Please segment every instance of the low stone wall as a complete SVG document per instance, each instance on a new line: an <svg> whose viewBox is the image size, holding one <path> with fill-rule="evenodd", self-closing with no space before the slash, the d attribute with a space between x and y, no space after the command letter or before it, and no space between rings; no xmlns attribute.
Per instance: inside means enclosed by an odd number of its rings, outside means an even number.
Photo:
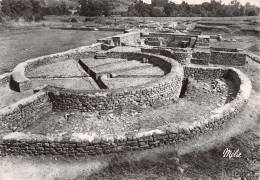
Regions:
<svg viewBox="0 0 260 180"><path fill-rule="evenodd" d="M221 126L242 111L249 98L251 89L251 82L241 71L231 68L219 69L221 68L198 68L195 66L185 66L185 72L186 76L194 76L198 78L201 78L200 74L205 74L205 77L221 77L225 74L236 82L238 92L237 93L237 98L222 107L215 109L214 113L208 118L201 116L195 121L191 121L183 122L179 124L173 123L153 129L147 129L146 131L138 132L129 132L125 134L109 134L100 136L78 133L58 135L51 135L47 136L18 133L19 132L7 134L0 140L0 156L13 155L26 155L35 156L44 155L72 157L77 157L113 153L150 149L159 146L173 144L187 140L198 135L217 128ZM65 95L70 96L67 92Z"/></svg>
<svg viewBox="0 0 260 180"><path fill-rule="evenodd" d="M245 66L246 62L246 55L245 53L229 52L215 51L211 51L211 58L209 63L212 64L226 65L241 66Z"/></svg>
<svg viewBox="0 0 260 180"><path fill-rule="evenodd" d="M23 99L9 106L0 109L0 122L1 126L14 131L18 131L21 130L31 124L38 119L44 115L52 111L52 105L49 99L49 97L47 93L43 92L39 92L29 97Z"/></svg>
<svg viewBox="0 0 260 180"><path fill-rule="evenodd" d="M56 27L50 27L50 29L68 30L74 30L89 31L108 31L123 32L125 31L125 28L119 28L103 27L97 27L99 26L95 27L75 27L77 26L73 27L60 26Z"/></svg>
<svg viewBox="0 0 260 180"><path fill-rule="evenodd" d="M101 43L109 45L113 44L111 43L113 42L112 37L108 37L100 39L99 40L98 38L97 43Z"/></svg>
<svg viewBox="0 0 260 180"><path fill-rule="evenodd" d="M211 52L209 51L195 50L192 52L192 56L191 63L193 64L208 65L209 62L211 57Z"/></svg>
<svg viewBox="0 0 260 180"><path fill-rule="evenodd" d="M258 63L260 63L260 56L258 56L252 53L248 52L246 52L247 56L254 61Z"/></svg>
<svg viewBox="0 0 260 180"><path fill-rule="evenodd" d="M176 47L180 47L182 43L182 41L188 41L188 46L190 45L192 38L196 38L198 36L188 35L184 35L173 33L165 33L151 32L153 33L149 33L149 37L158 38L160 38L162 40L162 44L165 46Z"/></svg>
<svg viewBox="0 0 260 180"><path fill-rule="evenodd" d="M149 53L162 55L173 59L177 61L181 64L183 65L188 64L190 64L191 54L192 56L191 51L184 51L180 49L181 50L175 49L176 50L166 49L161 49L147 48L143 48L142 47L141 52L145 52Z"/></svg>
<svg viewBox="0 0 260 180"><path fill-rule="evenodd" d="M210 50L213 51L218 51L231 52L239 52L244 51L242 49L228 48L214 47L210 47Z"/></svg>
<svg viewBox="0 0 260 180"><path fill-rule="evenodd" d="M202 67L204 66L199 67L195 65L189 65L184 67L184 76L185 78L192 77L198 80L206 79L226 77L229 72L229 69L227 68L218 68Z"/></svg>
<svg viewBox="0 0 260 180"><path fill-rule="evenodd" d="M6 73L1 75L0 76L0 85L5 85L10 83L12 75L11 77L11 73Z"/></svg>
<svg viewBox="0 0 260 180"><path fill-rule="evenodd" d="M209 47L210 45L210 36L206 35L198 35L196 42L196 45L194 46L199 47Z"/></svg>
<svg viewBox="0 0 260 180"><path fill-rule="evenodd" d="M61 61L70 59L74 59L78 60L81 58L87 58L91 52L95 52L101 50L101 43L97 43L89 46L79 47L81 48L74 49L60 53L53 54L29 60L22 63L21 63L15 67L12 73L12 78L14 87L21 92L26 90L31 89L31 84L30 80L26 77L26 73L35 68L48 64L54 63L58 61ZM92 54L91 57L93 56Z"/></svg>
<svg viewBox="0 0 260 180"><path fill-rule="evenodd" d="M206 49L195 49L192 51L183 52L182 50L175 49L173 50L169 48L170 49L150 48L143 48L142 47L141 52L146 52L155 54L159 54L177 60L180 64L185 65L192 63L193 64L203 64L201 65L214 64L232 66L245 66L246 62L246 58L247 54L242 52L239 52L241 51L237 49L217 48L213 49L219 51L210 51ZM238 52L233 52L233 51L237 51Z"/></svg>
<svg viewBox="0 0 260 180"><path fill-rule="evenodd" d="M71 110L88 111L96 111L117 109L129 105L148 106L152 104L157 101L162 101L167 99L178 100L181 91L183 75L183 68L176 62L169 58L162 56L145 53L138 53L108 52L106 57L113 58L119 58L131 60L142 60L143 58L147 58L151 64L157 65L165 69L169 73L158 80L153 81L139 86L134 87L122 88L114 90L104 90L86 91L68 90L60 88L54 87L46 87L44 90L48 92L50 99L53 104L54 110L65 111Z"/></svg>
<svg viewBox="0 0 260 180"><path fill-rule="evenodd" d="M170 50L171 51L167 50L161 50L161 55L163 55L167 57L169 57L176 60L181 64L183 65L191 63L190 62L191 56L191 52L185 52Z"/></svg>
<svg viewBox="0 0 260 180"><path fill-rule="evenodd" d="M125 44L136 44L137 41L140 40L141 35L140 32L129 32L131 33L127 33L115 36L112 37L113 43L117 46L121 46Z"/></svg>

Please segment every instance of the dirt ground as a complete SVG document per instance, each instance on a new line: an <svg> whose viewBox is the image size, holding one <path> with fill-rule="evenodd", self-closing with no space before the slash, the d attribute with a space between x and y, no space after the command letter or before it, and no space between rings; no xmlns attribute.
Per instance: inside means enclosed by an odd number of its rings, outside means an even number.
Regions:
<svg viewBox="0 0 260 180"><path fill-rule="evenodd" d="M17 92L13 90L11 90L9 85L3 85L5 86L0 86L0 101L1 99L0 104L0 108L2 108L12 104L22 99L31 95L33 95L33 90L28 90L21 93L19 92Z"/></svg>
<svg viewBox="0 0 260 180"><path fill-rule="evenodd" d="M222 41L218 41L211 43L211 46L215 47L230 48L236 48L246 50L256 54L256 55L260 55L260 38L255 36L251 36L235 35L230 36L230 34L223 33L222 36L224 40Z"/></svg>
<svg viewBox="0 0 260 180"><path fill-rule="evenodd" d="M216 80L205 80L197 81L191 78L188 83L187 91L185 92L184 97L177 102L158 102L154 103L153 107L140 108L134 107L127 107L127 109L123 108L119 110L96 113L88 113L72 112L68 113L60 112L54 112L41 118L33 124L25 129L23 132L30 132L36 134L60 133L63 132L73 133L75 132L79 133L100 134L98 135L107 134L112 134L116 133L119 134L131 131L138 131L147 130L171 123L179 123L182 121L195 121L200 115L206 118L210 116L212 110L232 100L235 96L235 90L232 83L226 79L218 80L219 84L214 89L210 86L217 82ZM215 91L218 87L220 88L219 92Z"/></svg>

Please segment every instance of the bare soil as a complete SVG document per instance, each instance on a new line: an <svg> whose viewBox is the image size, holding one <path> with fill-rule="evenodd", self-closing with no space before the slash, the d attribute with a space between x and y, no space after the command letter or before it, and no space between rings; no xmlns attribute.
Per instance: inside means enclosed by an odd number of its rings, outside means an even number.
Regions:
<svg viewBox="0 0 260 180"><path fill-rule="evenodd" d="M55 78L45 78L43 79L41 78L31 79L33 89L36 88L36 89L45 85L49 85L59 87L68 89L83 90L90 90L99 89L98 86L92 78Z"/></svg>
<svg viewBox="0 0 260 180"><path fill-rule="evenodd" d="M235 91L233 85L230 81L223 79L217 81L222 82L222 88L218 93L215 88L210 87L216 80L209 80L197 81L190 79L187 90L183 98L176 103L170 101L161 103L160 102L154 103L153 107L140 108L134 107L122 107L122 109L113 111L106 111L98 113L88 113L72 112L68 113L58 112L54 112L41 118L36 122L22 131L24 132L30 132L36 134L40 133L45 135L49 133L57 133L66 132L70 133L77 132L103 135L101 134L124 133L130 131L135 131L146 130L170 123L179 123L182 121L195 121L199 116L208 117L213 109L223 105L233 99L235 95Z"/></svg>
<svg viewBox="0 0 260 180"><path fill-rule="evenodd" d="M26 76L30 78L31 77L36 78L38 77L43 78L50 77L55 78L64 77L62 78L69 77L87 77L89 76L75 60L66 60L68 61L63 61L45 65L43 66L38 67L27 73Z"/></svg>
<svg viewBox="0 0 260 180"><path fill-rule="evenodd" d="M21 93L19 92L13 91L15 90L10 89L10 86L8 85L4 85L6 86L0 86L0 108L2 108L12 104L22 99L31 95L33 95L33 90L28 90Z"/></svg>
<svg viewBox="0 0 260 180"><path fill-rule="evenodd" d="M222 35L225 40L221 41L216 41L211 43L211 46L215 47L230 48L236 48L240 49L247 50L260 56L259 51L260 38L255 36L251 36L235 35L231 35L227 33L224 34L222 34Z"/></svg>
<svg viewBox="0 0 260 180"><path fill-rule="evenodd" d="M128 87L132 87L144 84L152 81L158 79L156 78L150 78L140 77L136 78L136 77L134 78L111 78L103 79L104 85L105 83L109 90L110 89L115 89Z"/></svg>
<svg viewBox="0 0 260 180"><path fill-rule="evenodd" d="M260 147L260 130L259 126L260 118L260 108L259 110L260 92L259 88L260 84L259 72L260 74L260 64L249 59L249 63L247 68L241 70L245 72L252 81L254 88L248 103L243 112L219 129L210 132L174 146L168 146L150 150L143 152L129 153L115 156L111 159L106 167L90 175L83 173L73 180L88 180L96 179L100 180L115 179L136 179L140 180L147 179L165 179L182 180L204 179L213 180L228 179L232 180L243 179L258 180L260 176L260 157L259 153ZM223 152L227 147L234 152L238 150L241 154L241 158L231 158L223 157Z"/></svg>

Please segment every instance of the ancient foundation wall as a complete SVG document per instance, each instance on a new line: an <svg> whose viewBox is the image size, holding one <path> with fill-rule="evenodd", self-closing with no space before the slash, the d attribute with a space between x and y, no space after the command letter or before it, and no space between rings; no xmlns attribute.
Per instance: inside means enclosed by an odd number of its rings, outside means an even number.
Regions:
<svg viewBox="0 0 260 180"><path fill-rule="evenodd" d="M89 111L96 111L117 109L126 106L133 105L140 106L147 105L147 106L151 105L157 101L162 101L168 99L174 100L178 100L181 91L183 76L183 68L176 62L169 58L162 56L144 53L128 53L112 52L108 52L106 57L113 58L121 58L131 60L141 60L146 57L149 61L149 63L157 65L165 69L169 73L163 77L157 80L138 86L134 87L122 88L114 90L104 90L86 91L68 90L60 88L54 87L46 87L44 90L48 92L50 99L53 104L54 110L66 111L70 110Z"/></svg>
<svg viewBox="0 0 260 180"><path fill-rule="evenodd" d="M195 66L185 66L185 72L186 76L193 76L199 78L204 74L205 77L222 77L224 74L236 81L238 87L237 98L222 107L216 109L217 114L212 114L210 117L202 116L194 122L189 121L178 124L172 123L152 129L148 129L142 132L129 132L125 134L111 134L100 136L78 133L58 135L51 135L47 136L27 134L17 132L8 134L2 137L0 141L0 156L13 155L24 155L35 156L44 155L72 157L77 157L113 153L118 153L128 151L132 151L149 149L165 145L173 144L187 140L198 135L217 128L236 116L245 106L250 95L251 87L251 82L243 73L238 70L232 68L228 69L214 68L198 68ZM66 91L66 95L62 92L56 92L61 96L73 96ZM148 92L143 91L144 94ZM107 97L103 94L105 99ZM120 97L120 94L116 95Z"/></svg>
<svg viewBox="0 0 260 180"><path fill-rule="evenodd" d="M173 59L177 61L181 64L183 65L190 64L191 55L192 55L191 51L184 51L180 50L162 49L146 48L143 48L142 47L141 52L145 52L149 53L162 55Z"/></svg>
<svg viewBox="0 0 260 180"><path fill-rule="evenodd" d="M31 124L38 119L44 115L52 111L52 105L46 92L39 92L29 97L23 99L9 106L0 109L0 122L1 126L14 131L21 130Z"/></svg>
<svg viewBox="0 0 260 180"><path fill-rule="evenodd" d="M192 51L183 52L183 51L177 49L173 50L172 49L146 48L142 48L141 51L144 52L163 55L164 56L169 57L179 62L180 64L185 65L192 63L193 64L199 64L201 65L214 64L232 66L245 66L246 62L246 58L247 54L242 52L239 52L241 51L236 49L218 48L214 48L214 50L219 50L217 51L211 51L204 49L195 49Z"/></svg>
<svg viewBox="0 0 260 180"><path fill-rule="evenodd" d="M127 33L115 36L112 37L113 42L116 46L120 46L128 44L134 44L138 41L136 40L140 40L141 35L140 32L129 32L131 33Z"/></svg>
<svg viewBox="0 0 260 180"><path fill-rule="evenodd" d="M74 49L60 53L53 54L29 60L22 63L21 63L15 67L12 73L12 80L13 85L17 90L21 92L26 90L31 89L31 84L30 80L26 77L26 73L35 68L48 64L55 63L55 62L64 60L73 59L77 60L80 58L88 57L94 55L90 55L92 51L93 53L97 51L101 50L101 43L97 43L90 46L86 46L75 49Z"/></svg>
<svg viewBox="0 0 260 180"><path fill-rule="evenodd" d="M149 37L158 38L160 38L162 40L162 44L165 46L175 47L179 47L180 46L182 41L186 41L190 42L192 38L196 37L197 36L177 35L179 34L169 33L165 33L151 32L153 33L149 33Z"/></svg>
<svg viewBox="0 0 260 180"><path fill-rule="evenodd" d="M211 64L228 65L241 66L245 66L246 62L246 54L244 53L225 52L219 51L211 51L211 58L209 62Z"/></svg>
<svg viewBox="0 0 260 180"><path fill-rule="evenodd" d="M192 52L192 56L191 63L193 64L208 65L211 57L211 53L208 51L199 50L195 50Z"/></svg>
<svg viewBox="0 0 260 180"><path fill-rule="evenodd" d="M210 50L213 51L218 51L231 52L240 52L243 50L241 49L232 48L228 48L214 47L210 47Z"/></svg>
<svg viewBox="0 0 260 180"><path fill-rule="evenodd" d="M11 73L6 73L1 75L0 76L0 85L5 85L10 83L11 79Z"/></svg>

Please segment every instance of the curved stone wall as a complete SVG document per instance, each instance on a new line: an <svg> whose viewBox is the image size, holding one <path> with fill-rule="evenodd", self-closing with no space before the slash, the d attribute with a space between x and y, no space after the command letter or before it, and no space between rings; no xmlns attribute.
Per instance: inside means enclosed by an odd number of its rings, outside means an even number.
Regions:
<svg viewBox="0 0 260 180"><path fill-rule="evenodd" d="M220 48L202 49L193 49L193 51L182 52L181 50L173 49L162 49L146 48L142 48L142 52L146 52L155 54L159 54L168 57L172 58L179 62L179 63L183 65L192 64L208 65L209 64L219 65L234 66L245 66L246 62L246 58L247 54L245 53L239 51L241 50L234 49Z"/></svg>
<svg viewBox="0 0 260 180"><path fill-rule="evenodd" d="M60 53L53 54L29 60L22 63L21 63L15 67L12 73L13 83L17 90L21 92L26 90L31 89L31 84L30 80L26 77L26 73L31 70L39 66L54 63L58 61L67 60L72 58L77 60L81 58L89 57L90 55L92 58L94 52L101 50L101 43L97 43L90 46L86 46L70 50Z"/></svg>
<svg viewBox="0 0 260 180"><path fill-rule="evenodd" d="M39 92L31 96L25 98L15 103L1 109L0 110L0 125L5 128L13 131L17 131L22 130L29 125L44 115L48 113L52 112L52 105L46 92Z"/></svg>
<svg viewBox="0 0 260 180"><path fill-rule="evenodd" d="M135 87L121 88L115 90L111 90L107 89L85 91L73 90L69 90L61 88L53 87L50 86L43 89L48 92L51 101L55 110L67 111L70 110L91 111L95 111L117 109L124 106L130 105L147 106L151 105L157 101L162 101L168 99L176 101L178 100L181 90L183 77L184 75L183 68L176 62L169 58L162 56L145 53L138 53L108 52L106 57L113 58L121 58L131 60L141 60L145 58L149 59L149 63L160 66L170 72L157 80Z"/></svg>
<svg viewBox="0 0 260 180"><path fill-rule="evenodd" d="M160 55L145 53L133 53L107 52L107 57L114 58L121 58L131 60L141 60L145 58L149 59L149 63L163 67L169 73L158 80L147 83L140 86L116 89L117 90L97 90L87 91L71 90L49 86L45 87L33 95L23 99L11 105L0 110L0 120L1 126L8 129L5 134L0 134L0 156L13 155L57 155L75 157L112 153L135 150L142 150L152 148L163 145L173 144L184 141L197 135L217 128L235 116L244 109L251 92L251 82L241 71L232 68L205 67L193 65L186 65L190 62L179 61L186 66L183 67L177 62L173 60L173 56L171 51L163 50L159 50ZM184 121L178 124L172 123L152 129L147 129L141 132L128 132L120 134L109 134L101 136L79 133L67 134L69 133L53 134L47 136L21 133L12 131L18 131L31 124L38 118L54 110L67 111L71 110L90 111L108 110L130 105L150 105L159 101L168 99L177 100L180 94L183 77L193 77L196 79L215 78L219 78L223 77L230 78L237 88L236 98L229 103L214 110L211 116L205 115L194 121ZM56 60L66 60L70 58L78 59L86 57L93 57L95 51L101 50L101 43L98 44L38 58L27 61L18 65L11 74L9 73L0 76L0 84L14 83L20 91L31 89L30 80L26 77L26 73L32 69L45 64L56 62ZM187 60L186 52L180 52L181 59ZM161 57L161 51L165 53ZM177 61L179 56L176 56Z"/></svg>
<svg viewBox="0 0 260 180"><path fill-rule="evenodd" d="M166 49L161 49L147 48L143 48L142 47L141 52L144 52L149 53L162 55L173 59L177 61L181 64L183 65L190 64L190 60L192 56L192 54L191 50L187 50L185 51L181 49L170 49L172 48Z"/></svg>
<svg viewBox="0 0 260 180"><path fill-rule="evenodd" d="M0 85L5 85L10 83L12 75L12 73L6 73L1 75L0 76Z"/></svg>
<svg viewBox="0 0 260 180"><path fill-rule="evenodd" d="M125 134L111 134L100 136L78 133L58 135L51 135L47 136L27 134L17 132L8 134L2 137L0 141L0 156L13 155L31 155L35 156L42 155L58 155L68 157L76 157L111 153L115 153L127 151L148 149L163 145L173 144L184 141L197 135L219 127L242 111L249 98L251 89L251 81L240 71L233 68L225 68L224 70L220 68L198 68L195 66L188 66L184 68L186 76L192 76L196 78L201 78L200 74L204 74L208 77L224 77L222 76L230 77L238 87L237 95L235 99L222 107L215 109L214 113L208 118L201 117L195 121L191 122L189 121L178 124L172 123L152 129L137 133L133 132L129 132Z"/></svg>

